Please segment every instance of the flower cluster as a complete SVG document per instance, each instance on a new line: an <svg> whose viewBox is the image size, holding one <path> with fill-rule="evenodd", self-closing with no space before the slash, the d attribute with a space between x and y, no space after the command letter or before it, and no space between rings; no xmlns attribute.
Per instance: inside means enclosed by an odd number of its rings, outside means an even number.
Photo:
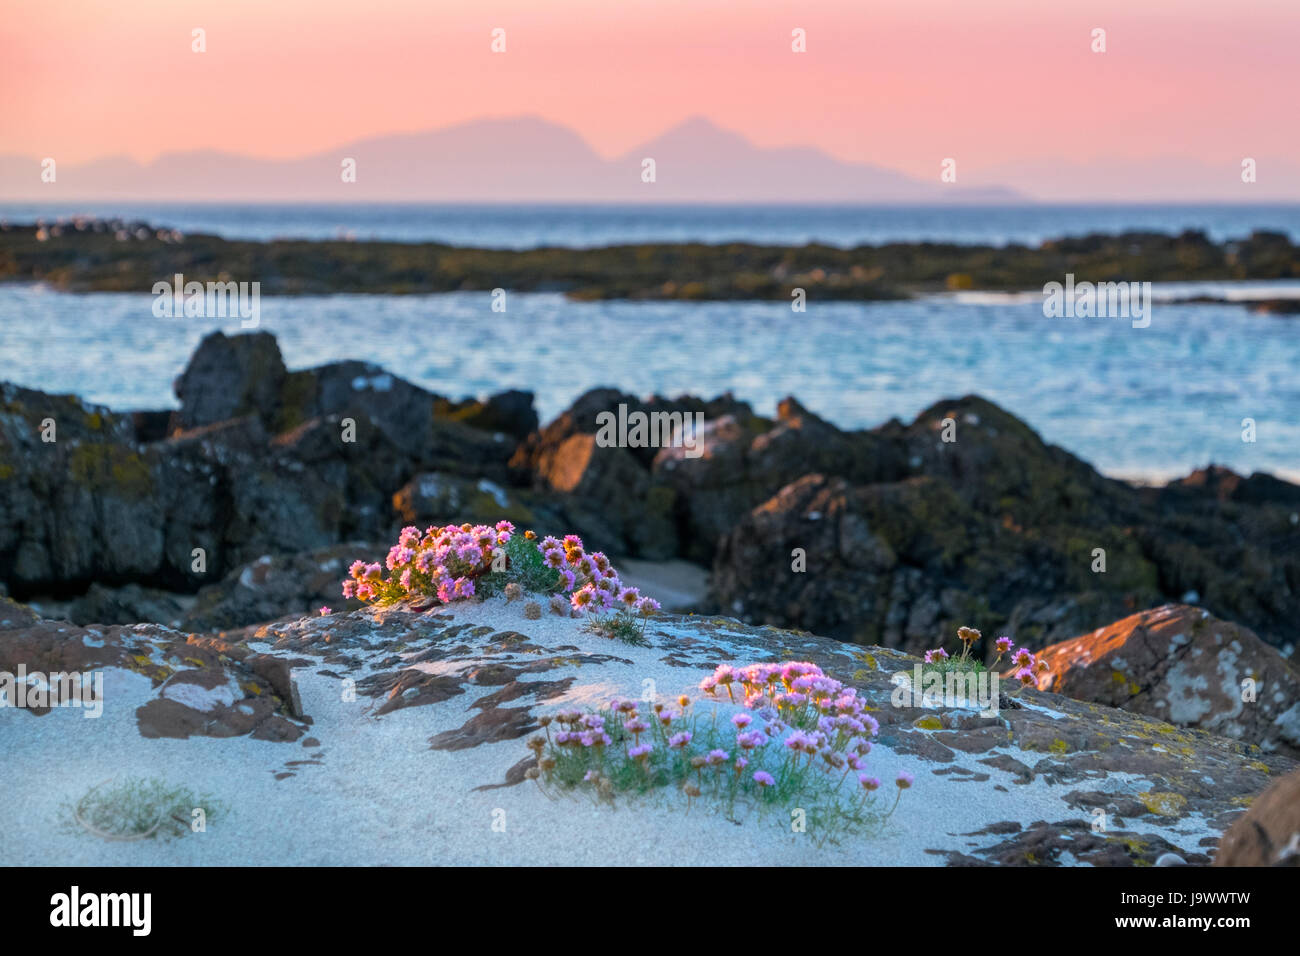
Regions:
<svg viewBox="0 0 1300 956"><path fill-rule="evenodd" d="M1010 636L999 636L994 645L996 656L989 669L996 669L1005 656L1009 659L1011 666L1011 676L1018 681L1021 687L1036 686L1039 675L1049 669L1048 662L1034 654L1026 647L1016 648ZM971 646L982 636L980 631L966 626L958 629L958 636L963 645L962 655L955 660L958 664L967 661ZM924 660L926 664L942 665L950 660L948 653L942 648L925 651Z"/></svg>
<svg viewBox="0 0 1300 956"><path fill-rule="evenodd" d="M563 616L589 614L602 633L632 641L643 640L646 617L661 607L654 599L641 595L636 588L624 586L606 554L586 551L580 538L570 534L561 539L547 536L539 543L531 530L518 534L512 522L502 520L493 526L468 524L402 529L398 542L390 549L383 565L358 560L350 566L348 578L342 584L343 596L366 602L389 603L409 598L434 598L443 603L503 593L508 602L521 598L526 591L550 595L551 610ZM528 618L540 617L541 605L529 601L523 610ZM611 609L617 613L602 619L600 613Z"/></svg>
<svg viewBox="0 0 1300 956"><path fill-rule="evenodd" d="M757 664L742 668L721 665L699 685L704 693L716 697L722 688L732 703L738 702L761 718L760 729L749 730L754 721L748 713L739 713L731 720L738 728L736 743L742 751L751 751L788 732L781 744L797 764L805 756L810 763L819 759L832 769L865 770L864 759L872 747L868 738L878 735L879 723L867 712L865 701L857 696L857 691L824 674L816 665L804 661L784 664Z"/></svg>
<svg viewBox="0 0 1300 956"><path fill-rule="evenodd" d="M600 798L612 799L614 793L677 785L690 801L707 793L733 813L738 797L758 806L794 800L809 808L827 833L868 828L888 817L871 811L873 795L881 783L867 772L867 758L879 726L856 691L825 675L815 664L800 662L784 664L760 664L739 668L723 664L699 686L716 701L711 719L703 717L685 694L672 703L641 704L616 698L600 713L566 710L541 720L546 735L529 741L538 761L529 778L568 786L591 785ZM737 708L728 721L718 722L722 691ZM900 773L895 782L900 794L914 782L910 774Z"/></svg>
<svg viewBox="0 0 1300 956"><path fill-rule="evenodd" d="M475 581L491 570L495 553L510 542L515 529L510 521L500 521L494 526L464 524L428 528L422 533L413 525L402 529L398 543L390 549L383 566L358 560L349 567L350 577L342 583L344 598L356 598L364 602L398 600L406 597L435 596L444 603L471 597L475 594ZM384 578L385 566L390 574Z"/></svg>
<svg viewBox="0 0 1300 956"><path fill-rule="evenodd" d="M572 609L582 612L606 610L624 610L646 613L660 609L658 603L654 599L641 595L637 588L624 586L607 556L600 552L586 553L582 540L576 535L570 534L561 539L550 536L544 537L537 547L545 565L560 575L562 590L570 595Z"/></svg>

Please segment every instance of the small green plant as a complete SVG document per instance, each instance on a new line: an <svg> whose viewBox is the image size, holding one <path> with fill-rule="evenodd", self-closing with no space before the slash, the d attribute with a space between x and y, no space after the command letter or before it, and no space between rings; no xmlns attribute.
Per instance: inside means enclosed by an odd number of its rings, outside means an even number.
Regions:
<svg viewBox="0 0 1300 956"><path fill-rule="evenodd" d="M649 644L645 637L645 630L648 620L648 612L638 612L628 608L624 608L612 614L604 616L591 615L584 626L584 630L611 639L616 639L632 645L645 646Z"/></svg>
<svg viewBox="0 0 1300 956"><path fill-rule="evenodd" d="M545 733L528 741L538 761L526 774L542 788L584 792L600 802L614 802L617 795L682 794L688 811L701 800L736 823L749 814L783 810L791 815L780 822L807 834L819 845L851 835L876 832L896 809L902 791L914 782L908 773L897 775L898 795L887 812L875 805L880 781L866 773L866 756L879 726L855 691L830 678L810 662L733 667L724 664L700 685L703 692L716 699L720 688L727 694L704 713L685 695L673 706L613 699L605 709L590 711L567 710L540 719ZM735 711L720 722L724 709Z"/></svg>
<svg viewBox="0 0 1300 956"><path fill-rule="evenodd" d="M71 832L86 832L105 840L125 842L146 839L165 839L190 833L194 809L203 809L205 824L224 810L212 797L197 795L188 788L170 786L163 779L129 777L119 781L107 780L93 787L79 799L64 805L64 826Z"/></svg>

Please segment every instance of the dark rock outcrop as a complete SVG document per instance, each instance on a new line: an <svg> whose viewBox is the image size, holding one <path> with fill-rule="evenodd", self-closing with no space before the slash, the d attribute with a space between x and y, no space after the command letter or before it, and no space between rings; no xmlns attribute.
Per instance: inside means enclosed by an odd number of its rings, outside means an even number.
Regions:
<svg viewBox="0 0 1300 956"><path fill-rule="evenodd" d="M514 391L481 403L461 403L462 421L438 413L441 398L365 363L345 362L299 372L286 372L273 336L265 333L229 337L216 333L205 338L175 385L183 407L178 412L119 415L76 399L5 385L0 392L0 575L16 595L79 593L93 582L109 587L131 584L190 591L262 555L318 548L351 539L388 537L394 526L393 494L418 473L441 470L468 478L505 482L516 437L465 423L482 421L517 429L528 422L532 396Z"/></svg>
<svg viewBox="0 0 1300 956"><path fill-rule="evenodd" d="M1068 452L1048 445L1017 417L976 396L937 403L908 426L894 420L872 430L843 431L787 398L770 421L731 396L640 399L613 389L592 389L540 431L526 391L456 403L357 360L287 372L272 336L207 336L177 383L181 411L122 416L66 398L5 385L0 393L0 577L15 597L77 595L93 583L194 591L259 558L324 548L349 540L385 540L402 524L509 518L544 533L573 531L612 556L714 562L712 605L757 621L814 628L838 638L920 650L948 639L960 623L1040 648L1183 596L1285 650L1300 614L1300 488L1266 475L1243 477L1212 467L1161 488L1140 488L1106 478ZM622 412L699 425L690 443L604 441L599 417ZM57 424L57 441L42 440L49 422Z"/></svg>
<svg viewBox="0 0 1300 956"><path fill-rule="evenodd" d="M1244 623L1277 647L1292 639L1300 607L1300 527L1288 502L1294 487L1273 479L1244 481L1253 498L1223 500L1216 492L1185 485L1145 490L1106 478L1064 450L1045 444L1023 421L974 396L936 404L905 428L887 424L875 433L901 446L910 478L869 482L819 475L801 477L752 510L725 537L714 564L713 593L718 606L756 621L804 627L849 640L922 650L951 640L957 626L969 623L991 636L1011 632L1021 644L1038 648L1195 591L1201 604L1219 616ZM807 571L799 572L796 548L804 551Z"/></svg>
<svg viewBox="0 0 1300 956"><path fill-rule="evenodd" d="M203 339L184 370L174 383L174 390L181 403L179 423L183 429L210 425L251 414L261 416L265 424L270 426L287 372L276 340L269 332L260 332L229 336L216 332Z"/></svg>

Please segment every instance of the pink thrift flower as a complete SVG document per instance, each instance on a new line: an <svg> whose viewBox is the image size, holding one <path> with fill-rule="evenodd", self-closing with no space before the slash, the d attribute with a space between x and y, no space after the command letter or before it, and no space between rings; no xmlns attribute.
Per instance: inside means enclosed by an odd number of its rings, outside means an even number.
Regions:
<svg viewBox="0 0 1300 956"><path fill-rule="evenodd" d="M571 599L571 605L575 610L582 611L591 609L593 605L598 603L597 592L588 585L574 592Z"/></svg>

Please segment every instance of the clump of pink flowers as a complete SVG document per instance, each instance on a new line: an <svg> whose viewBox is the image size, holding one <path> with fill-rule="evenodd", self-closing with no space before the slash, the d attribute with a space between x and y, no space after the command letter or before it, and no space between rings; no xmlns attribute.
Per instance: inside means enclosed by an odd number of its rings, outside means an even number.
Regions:
<svg viewBox="0 0 1300 956"><path fill-rule="evenodd" d="M390 549L383 563L355 561L342 585L343 596L366 602L388 603L410 598L434 598L444 604L500 592L519 596L525 589L551 595L552 609L574 614L616 611L628 627L633 613L644 617L660 609L656 601L623 584L608 557L599 551L587 553L579 536L547 537L538 542L532 530L519 535L511 522L503 519L492 526L467 524L427 528L422 532L412 525L402 529L397 543Z"/></svg>
<svg viewBox="0 0 1300 956"><path fill-rule="evenodd" d="M491 570L495 551L509 543L515 528L509 521L501 521L494 526L465 524L430 527L421 533L414 525L403 528L397 544L390 549L383 565L358 560L349 567L349 577L342 584L343 596L367 602L397 600L409 597L432 596L445 603L472 597L475 593L475 581Z"/></svg>
<svg viewBox="0 0 1300 956"><path fill-rule="evenodd" d="M808 809L810 830L818 840L836 839L840 833L870 830L886 820L914 780L909 773L897 774L897 795L888 813L875 812L873 801L881 782L867 774L867 757L880 727L861 697L810 662L720 666L699 687L714 700L713 714L701 713L684 694L672 704L611 699L606 709L594 713L566 710L540 720L545 734L528 742L538 761L527 775L539 783L573 787L591 786L598 799L611 800L618 792L643 792L662 787L678 788L686 795L688 809L695 798L707 797L734 819L738 806L798 806ZM718 709L739 708L720 722Z"/></svg>
<svg viewBox="0 0 1300 956"><path fill-rule="evenodd" d="M623 610L646 613L658 610L660 606L654 599L640 594L637 588L624 586L607 556L600 552L587 553L579 536L571 534L560 539L550 536L543 538L537 547L545 566L560 574L564 592L569 593L571 607L577 611Z"/></svg>

